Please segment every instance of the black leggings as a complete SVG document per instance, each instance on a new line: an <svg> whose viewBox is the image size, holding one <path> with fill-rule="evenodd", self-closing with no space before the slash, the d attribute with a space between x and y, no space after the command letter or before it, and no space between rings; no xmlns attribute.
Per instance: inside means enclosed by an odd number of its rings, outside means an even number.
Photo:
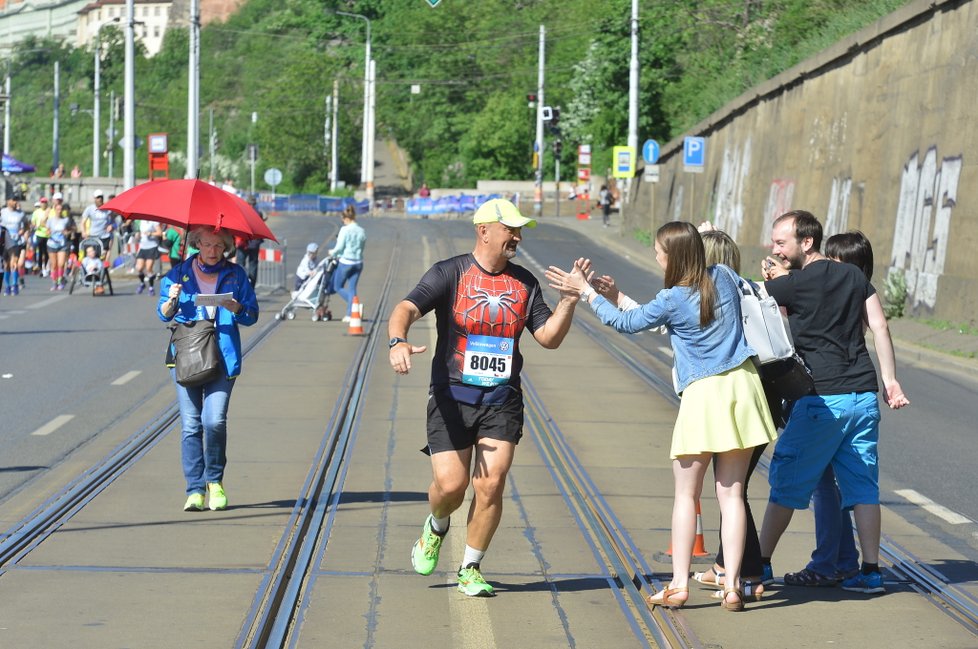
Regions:
<svg viewBox="0 0 978 649"><path fill-rule="evenodd" d="M35 267L40 273L43 269L49 260L47 245L48 245L48 237L36 237L35 252Z"/></svg>

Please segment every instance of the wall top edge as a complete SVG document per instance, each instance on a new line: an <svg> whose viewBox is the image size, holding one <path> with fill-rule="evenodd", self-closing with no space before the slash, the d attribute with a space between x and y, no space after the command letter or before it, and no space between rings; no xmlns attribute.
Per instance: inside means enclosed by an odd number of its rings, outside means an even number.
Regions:
<svg viewBox="0 0 978 649"><path fill-rule="evenodd" d="M660 160L664 160L682 151L684 138L688 135L706 136L751 106L763 100L779 95L810 78L817 76L865 51L877 47L886 39L946 8L966 4L973 0L917 0L881 18L872 24L845 38L774 77L751 88L694 126L682 135L672 139L661 148Z"/></svg>

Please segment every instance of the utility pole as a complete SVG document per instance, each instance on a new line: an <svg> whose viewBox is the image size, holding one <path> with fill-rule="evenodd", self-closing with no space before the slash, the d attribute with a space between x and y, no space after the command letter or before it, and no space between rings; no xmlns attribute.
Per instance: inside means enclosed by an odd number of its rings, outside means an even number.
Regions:
<svg viewBox="0 0 978 649"><path fill-rule="evenodd" d="M114 152L116 140L115 137L116 134L115 125L118 118L118 106L114 90L110 90L110 106L109 131L107 143L108 159L108 176L114 179Z"/></svg>
<svg viewBox="0 0 978 649"><path fill-rule="evenodd" d="M537 103L536 134L535 149L537 156L537 163L535 172L534 215L539 217L542 213L543 203L543 178L544 136L543 110L545 102L544 90L545 68L545 26L540 24L539 33L538 74Z"/></svg>
<svg viewBox="0 0 978 649"><path fill-rule="evenodd" d="M134 30L135 19L134 0L126 0L126 12L125 65L124 127L124 154L123 189L127 190L135 186L135 138L134 105L135 53L134 42L135 37Z"/></svg>
<svg viewBox="0 0 978 649"><path fill-rule="evenodd" d="M333 87L333 101L332 105L333 111L332 123L331 152L331 191L334 193L338 185L338 109L339 97L338 80L334 80Z"/></svg>
<svg viewBox="0 0 978 649"><path fill-rule="evenodd" d="M60 99L60 68L59 61L54 61L54 88L53 111L53 130L52 135L53 139L52 152L53 161L52 164L52 170L57 168L60 162L59 158L60 154L59 149L59 121Z"/></svg>
<svg viewBox="0 0 978 649"><path fill-rule="evenodd" d="M367 160L370 155L368 151L370 136L369 128L371 118L370 111L371 76L370 72L371 56L371 21L365 15L339 11L335 11L335 14L364 20L366 25L365 65L364 78L364 105L361 162L361 183L366 184L368 172ZM372 180L372 171L370 175Z"/></svg>
<svg viewBox="0 0 978 649"><path fill-rule="evenodd" d="M199 0L191 0L190 9L189 50L188 73L188 108L187 149L187 164L186 177L196 179L199 175L199 81L200 65L199 61L200 49L200 19Z"/></svg>
<svg viewBox="0 0 978 649"><path fill-rule="evenodd" d="M632 0L631 25L631 48L629 94L629 126L627 143L633 152L638 152L638 113L639 91L639 57L638 53L639 43L638 37L639 27L639 0ZM619 208L623 220L624 216L625 195L620 195ZM628 178L625 183L626 194L630 194L633 178Z"/></svg>
<svg viewBox="0 0 978 649"><path fill-rule="evenodd" d="M368 213L373 215L374 207L374 170L375 148L375 116L376 86L375 82L376 78L376 61L370 60L370 92L368 104L369 109L368 132L367 162L366 189L367 200L369 201Z"/></svg>
<svg viewBox="0 0 978 649"><path fill-rule="evenodd" d="M4 124L3 147L3 153L8 153L10 150L10 122L11 114L10 110L11 92L11 77L8 62L8 68L4 85Z"/></svg>
<svg viewBox="0 0 978 649"><path fill-rule="evenodd" d="M209 179L214 179L215 167L216 143L216 137L214 129L214 111L212 106L209 110L209 152L210 170Z"/></svg>

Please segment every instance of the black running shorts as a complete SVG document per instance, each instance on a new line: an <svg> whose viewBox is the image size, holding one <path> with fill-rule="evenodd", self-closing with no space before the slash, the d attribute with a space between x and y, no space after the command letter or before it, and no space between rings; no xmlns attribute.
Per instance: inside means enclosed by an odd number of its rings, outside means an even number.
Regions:
<svg viewBox="0 0 978 649"><path fill-rule="evenodd" d="M474 446L479 438L489 438L518 444L521 437L524 419L524 405L521 393L516 393L513 398L500 405L471 405L457 401L445 393L430 393L427 407L427 431L428 447L422 450L429 454L446 451L467 449Z"/></svg>

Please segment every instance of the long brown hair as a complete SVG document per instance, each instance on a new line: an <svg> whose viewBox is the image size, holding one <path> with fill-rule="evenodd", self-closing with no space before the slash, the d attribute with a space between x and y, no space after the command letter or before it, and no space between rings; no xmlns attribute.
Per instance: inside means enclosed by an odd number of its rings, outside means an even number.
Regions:
<svg viewBox="0 0 978 649"><path fill-rule="evenodd" d="M684 222L671 222L660 227L656 234L656 240L668 257L664 280L665 287L670 288L674 286L687 286L700 293L700 326L705 327L715 319L716 292L714 284L706 269L704 246L700 234L692 223Z"/></svg>

